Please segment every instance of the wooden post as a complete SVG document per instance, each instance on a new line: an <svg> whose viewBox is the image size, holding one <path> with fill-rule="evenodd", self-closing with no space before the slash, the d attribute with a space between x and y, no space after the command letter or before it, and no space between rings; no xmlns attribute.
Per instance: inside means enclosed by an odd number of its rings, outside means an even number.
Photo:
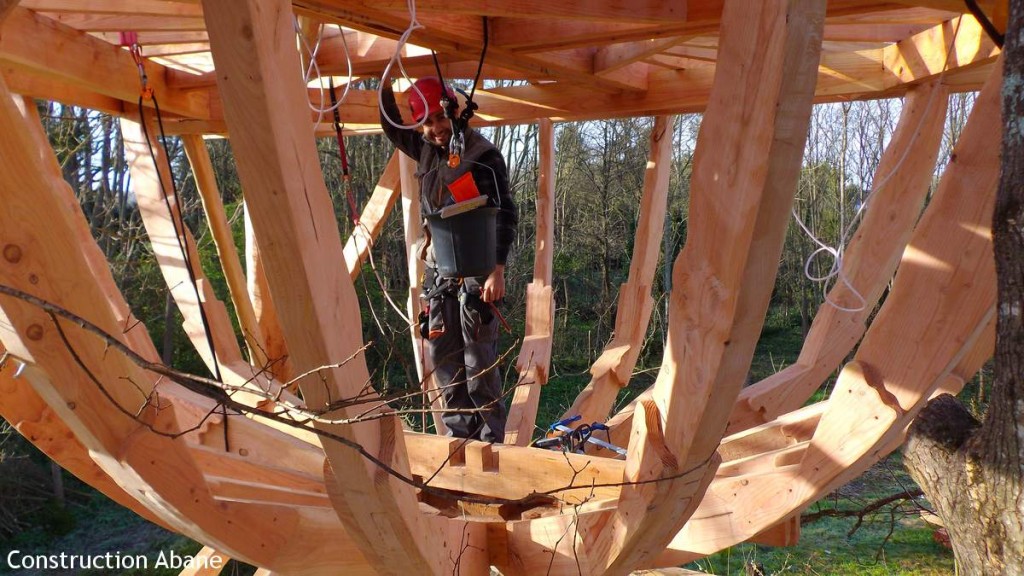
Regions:
<svg viewBox="0 0 1024 576"><path fill-rule="evenodd" d="M714 482L705 501L657 563L677 563L746 540L856 476L900 444L906 427L937 389L956 390L955 380L966 381L980 368L991 348L991 324L995 303L995 273L991 250L991 217L999 173L999 148L986 145L993 140L992 126L1000 126L1001 68L996 67L981 93L954 152L954 156L907 247L886 301L868 330L854 360L844 368L801 461L757 474L757 482L741 475Z"/></svg>
<svg viewBox="0 0 1024 576"><path fill-rule="evenodd" d="M266 274L255 233L251 221L248 205L246 202L243 206L243 213L245 229L245 254L247 273L247 291L249 299L253 306L254 314L263 339L263 347L270 366L268 372L281 382L287 382L293 375L292 364L277 315L276 308L266 280ZM293 384L289 388L294 389L298 386Z"/></svg>
<svg viewBox="0 0 1024 576"><path fill-rule="evenodd" d="M408 275L409 281L409 296L407 302L407 308L411 322L417 323L422 304L420 296L422 279L425 269L425 264L418 254L418 248L423 237L422 220L420 212L419 180L415 177L416 161L398 152L400 180ZM421 336L417 325L410 331L418 378L424 394L423 403L429 409L436 433L444 436L447 432L447 428L442 419L443 400L434 377L434 366L425 349L425 342ZM424 428L426 428L426 418L424 414Z"/></svg>
<svg viewBox="0 0 1024 576"><path fill-rule="evenodd" d="M880 161L873 180L873 190L862 221L844 252L841 272L846 281L838 280L827 298L847 311L827 302L819 308L797 362L774 375L743 390L729 419L728 433L765 422L802 405L820 385L839 365L863 335L868 318L889 282L919 214L931 180L943 131L948 91L936 81L913 89L907 94L899 124ZM864 302L854 296L846 282L857 291Z"/></svg>
<svg viewBox="0 0 1024 576"><path fill-rule="evenodd" d="M176 199L170 183L173 176L166 161L166 152L150 126L147 140L141 124L121 118L122 133L140 212L162 274L184 320L184 328L191 342L212 373L220 376L225 383L251 389L259 395L239 394L238 400L252 406L271 403L263 396L278 393L281 386L261 373L262 365L253 366L244 360L225 306L216 297L202 269L200 257L193 236L181 219L181 229L176 228L175 220L180 218ZM295 396L285 392L286 400L299 401Z"/></svg>
<svg viewBox="0 0 1024 576"><path fill-rule="evenodd" d="M516 363L519 378L509 412L506 428L505 443L523 446L529 444L535 427L541 389L547 382L550 363L554 317L554 299L552 287L554 230L555 184L556 171L555 166L554 127L550 120L544 119L539 122L539 178L537 194L536 232L533 282L527 286L526 327L522 347Z"/></svg>
<svg viewBox="0 0 1024 576"><path fill-rule="evenodd" d="M363 211L358 224L347 241L344 250L345 262L353 281L357 278L373 244L378 237L399 196L399 162L397 158L401 153L396 151L388 163Z"/></svg>
<svg viewBox="0 0 1024 576"><path fill-rule="evenodd" d="M121 128L135 192L143 222L165 281L183 317L185 330L191 342L212 373L217 375L219 366L236 365L243 360L225 307L216 297L203 271L193 236L184 224L183 216L179 212L177 193L171 188L173 179L162 143L156 137L153 124L146 129L141 123L121 118ZM175 222L181 222L180 230Z"/></svg>
<svg viewBox="0 0 1024 576"><path fill-rule="evenodd" d="M174 433L200 421L184 418L173 408L174 387L163 385L157 400L155 379L93 336L64 321L59 322L69 343L64 342L50 316L33 305L7 296L0 298L0 341L13 356L29 364L22 375L107 475L130 496L146 504L149 509L173 529L218 546L252 562L267 565L294 562L288 556L297 544L275 532L271 526L300 525L303 516L295 511L278 510L272 515L263 509L214 501L183 440L173 440L152 430ZM109 269L93 267L86 252L99 251L93 240L87 250L80 241L90 235L79 210L69 212L65 199L71 193L53 161L44 161L31 131L39 130L16 109L4 81L0 78L0 190L4 190L4 201L0 203L0 227L4 234L0 283L44 298L82 316L123 341L130 341L113 309L122 297L105 292L105 287L114 285ZM214 408L213 402L204 399L195 406L201 416ZM342 566L336 555L325 563ZM73 444L57 438L58 442L72 450ZM144 328L133 338L143 338ZM308 533L302 536L315 543Z"/></svg>
<svg viewBox="0 0 1024 576"><path fill-rule="evenodd" d="M659 115L655 120L650 136L650 146L634 248L627 282L620 287L618 306L616 314L614 338L591 368L592 380L562 417L581 416L584 423L604 422L612 408L619 391L628 384L640 353L654 305L651 290L660 253L660 244L664 231L672 156L673 118Z"/></svg>
<svg viewBox="0 0 1024 576"><path fill-rule="evenodd" d="M316 410L330 405L332 401L366 394L369 376L363 355L358 303L351 279L343 265L344 257L331 203L318 165L312 125L305 109L306 92L301 80L299 60L294 48L291 2L246 0L230 2L206 0L202 6L218 71L217 78L253 223L263 252L261 256L296 372L316 371L299 382L307 406ZM471 567L487 558L483 530L462 521L423 516L411 486L400 482L351 448L325 440L325 474L332 503L345 526L375 568L394 574L437 574L450 571L454 560L447 553L469 538L473 546L459 557ZM398 474L409 477L409 467L402 429L396 418L386 417L356 425L317 423L319 427L360 445ZM349 415L351 408L332 413L340 419ZM344 361L341 366L317 369Z"/></svg>
<svg viewBox="0 0 1024 576"><path fill-rule="evenodd" d="M687 244L675 263L668 343L652 400L639 404L642 417L634 419L624 481L641 483L624 486L615 511L578 518L575 532L583 541L571 549L568 561L586 558L587 573L623 574L653 559L692 514L719 464L715 452L725 425L724 415L716 421L708 416L731 409L741 382L719 381L723 374L731 376L734 363L751 360L742 349L735 358L729 345L735 331L741 319L737 314L745 288L751 291L747 298L755 300L772 287L743 285L757 230L769 235L784 224L788 213L774 204L791 202L796 187L773 190L768 174L798 174L803 148L792 139L804 137L795 129L809 118L820 49L825 3L819 0L781 0L754 4L736 1L725 3L714 85L697 144L692 184L691 223ZM510 556L531 557L530 536L513 531L510 535ZM529 530L540 540L541 530Z"/></svg>
<svg viewBox="0 0 1024 576"><path fill-rule="evenodd" d="M260 369L267 366L267 356L265 352L265 345L253 307L246 288L247 283L217 184L215 174L206 144L200 135L183 135L181 139L195 178L202 202L207 222L213 237L229 291L243 335L248 347L250 364Z"/></svg>

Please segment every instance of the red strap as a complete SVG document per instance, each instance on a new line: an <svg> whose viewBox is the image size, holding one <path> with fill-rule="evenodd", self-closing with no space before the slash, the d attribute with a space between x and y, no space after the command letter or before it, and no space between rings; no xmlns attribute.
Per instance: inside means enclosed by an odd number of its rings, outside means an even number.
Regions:
<svg viewBox="0 0 1024 576"><path fill-rule="evenodd" d="M120 46L131 46L138 43L138 33L133 31L122 31L119 33L120 37Z"/></svg>

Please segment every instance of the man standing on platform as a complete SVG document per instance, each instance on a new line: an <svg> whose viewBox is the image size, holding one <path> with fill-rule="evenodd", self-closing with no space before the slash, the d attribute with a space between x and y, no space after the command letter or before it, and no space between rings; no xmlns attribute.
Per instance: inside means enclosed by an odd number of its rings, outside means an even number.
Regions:
<svg viewBox="0 0 1024 576"><path fill-rule="evenodd" d="M436 77L419 79L407 93L413 121L421 124L422 132L404 125L389 80L383 78L381 124L385 134L398 149L418 162L416 175L420 183L421 210L426 236L420 255L426 262L423 291L428 307L422 329L445 402L443 418L451 436L495 442L503 441L507 412L502 396L502 383L497 365L499 320L497 306L506 294L504 266L517 232L517 210L508 185L507 170L503 156L491 142L459 121L455 93ZM482 219L484 228L445 235L445 253L440 253L431 238L431 228L446 226L440 211L466 200L476 206L485 202L488 207L477 208L479 214L496 212L495 217ZM483 246L487 253L477 262L452 264L447 253L452 247L457 252L470 252ZM457 267L473 271L464 277ZM489 242L493 243L493 262L491 258Z"/></svg>

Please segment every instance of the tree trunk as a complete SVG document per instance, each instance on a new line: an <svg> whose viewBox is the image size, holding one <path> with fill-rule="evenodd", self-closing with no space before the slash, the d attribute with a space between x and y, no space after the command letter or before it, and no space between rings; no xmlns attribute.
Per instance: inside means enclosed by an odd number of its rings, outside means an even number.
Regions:
<svg viewBox="0 0 1024 576"><path fill-rule="evenodd" d="M1004 49L1003 124L1002 170L993 221L993 237L998 288L995 376L988 410L981 426L951 397L939 397L930 403L910 428L906 464L947 526L961 573L968 575L1024 576L1024 453L1024 129L1024 48L1018 33L1024 29L1024 0L1012 0L1010 20Z"/></svg>

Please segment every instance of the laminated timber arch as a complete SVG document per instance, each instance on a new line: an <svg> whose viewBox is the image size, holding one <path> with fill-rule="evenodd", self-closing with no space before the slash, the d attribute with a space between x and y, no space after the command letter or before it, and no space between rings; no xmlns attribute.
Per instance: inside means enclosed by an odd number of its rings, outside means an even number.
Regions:
<svg viewBox="0 0 1024 576"><path fill-rule="evenodd" d="M525 382L514 397L506 446L406 432L382 404L380 418L356 424L340 422L357 414L343 407L301 431L259 414L223 420L214 401L140 367L85 330L22 299L0 295L0 341L10 360L0 370L0 414L60 464L130 509L210 546L206 553L236 557L276 574L486 574L490 565L507 574L627 574L635 569L673 566L749 539L784 545L797 537L799 511L898 446L909 422L932 394L959 389L992 353L995 289L989 226L999 161L991 130L999 124L999 52L957 1L812 0L643 2L624 10L622 3L480 2L463 5L421 0L417 46L437 49L451 78L469 75L482 43L482 15L491 37L486 77L529 80L528 84L479 91L481 124L541 122L541 169L534 280L527 288L527 332L516 365ZM407 158L392 159L364 215L365 228L342 244L319 167L294 38L293 17L342 24L360 76L380 74L408 20L404 2L348 0L4 0L0 9L0 283L83 316L150 362L158 357L146 331L135 322L78 208L27 96L85 106L120 116L141 211L162 271L186 319L186 331L211 370L239 389L233 400L265 411L300 401L312 410L360 392L368 381L352 279L384 217L401 198L409 247L417 239L415 178ZM689 237L673 268L669 338L656 385L631 408L612 417L628 458L559 454L527 448L554 340L552 278L554 171L553 121L645 114L656 116L630 280L622 287L615 339L592 370L593 380L573 408L597 420L609 414L617 389L627 383L646 330L671 150L671 113L704 112L694 163ZM797 365L741 391L770 295L813 101L907 95L900 124L879 167L874 198L844 263L850 281L871 304L895 272L891 293L869 327L864 314L821 308ZM160 145L141 130L153 114L137 108L138 76L133 60L112 36L123 29L137 30L147 51L146 69L172 131L183 135L225 267L249 356L236 345L225 308L201 281L194 287L183 276L191 242L165 209ZM226 134L232 141L251 223L246 279L229 244L200 134ZM956 151L923 215L917 219L935 161L947 90L978 89L987 80ZM524 501L487 516L439 513L434 487L469 502L482 498ZM375 94L355 90L343 106L343 116L355 132L374 129ZM830 400L800 409L813 389L852 352ZM323 70L337 74L345 61L338 35L328 35L320 59ZM348 358L352 360L298 380L301 398L281 389L291 377ZM407 68L414 74L431 74L432 63L410 48ZM284 350L290 362L263 374L264 358ZM1006 15L1004 2L980 2L997 23ZM201 315L207 317L217 353L207 343ZM838 287L831 298L845 303L851 295ZM410 249L410 282L419 275Z"/></svg>

